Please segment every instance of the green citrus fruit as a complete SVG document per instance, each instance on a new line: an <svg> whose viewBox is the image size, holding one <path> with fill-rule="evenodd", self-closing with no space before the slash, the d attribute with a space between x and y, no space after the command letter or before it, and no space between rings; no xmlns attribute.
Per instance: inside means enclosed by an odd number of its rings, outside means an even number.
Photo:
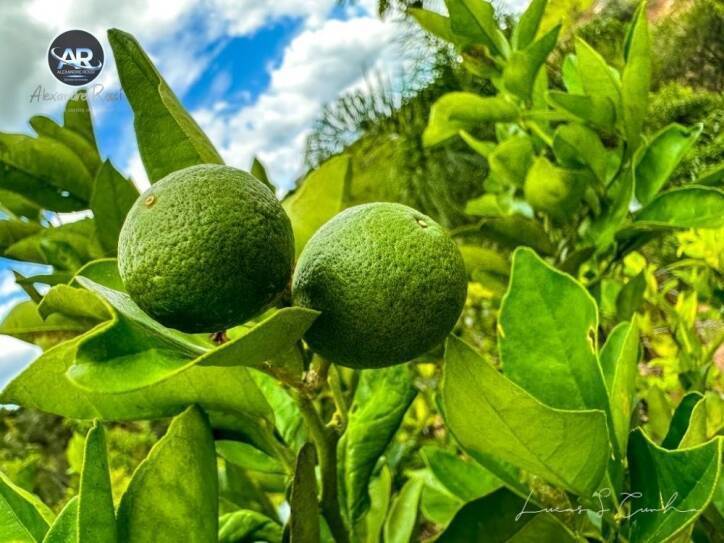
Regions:
<svg viewBox="0 0 724 543"><path fill-rule="evenodd" d="M371 203L350 208L339 214L319 229L306 245L299 259L292 283L292 296L295 304L322 312L305 336L305 341L320 355L338 364L356 368L375 368L408 361L424 353L442 341L454 326L462 310L466 296L467 282L463 259L456 245L447 235L443 228L425 215L407 206L391 203Z"/></svg>
<svg viewBox="0 0 724 543"><path fill-rule="evenodd" d="M118 261L120 275L129 294L141 308L164 325L188 332L206 332L219 331L244 322L274 301L287 288L293 267L294 243L290 221L272 191L249 173L222 165L198 165L171 173L143 193L128 213L119 238Z"/></svg>

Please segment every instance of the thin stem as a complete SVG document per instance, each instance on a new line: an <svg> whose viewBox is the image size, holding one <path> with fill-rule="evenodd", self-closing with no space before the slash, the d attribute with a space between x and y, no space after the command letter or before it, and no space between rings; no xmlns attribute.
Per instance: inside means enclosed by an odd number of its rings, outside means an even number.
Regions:
<svg viewBox="0 0 724 543"><path fill-rule="evenodd" d="M328 524L336 543L349 543L349 538L346 527L340 512L337 481L337 444L339 435L334 428L325 426L312 400L302 393L296 393L295 397L301 413L306 423L317 450L322 483L320 502L321 511Z"/></svg>
<svg viewBox="0 0 724 543"><path fill-rule="evenodd" d="M328 377L328 382L336 408L336 413L339 415L343 428L346 427L348 416L347 418L348 407L347 402L344 396L341 385L341 377L336 366L333 366Z"/></svg>

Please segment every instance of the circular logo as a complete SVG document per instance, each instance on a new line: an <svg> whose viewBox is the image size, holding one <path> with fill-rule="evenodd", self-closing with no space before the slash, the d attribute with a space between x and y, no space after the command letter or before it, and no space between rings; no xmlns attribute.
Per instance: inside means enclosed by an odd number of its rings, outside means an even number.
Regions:
<svg viewBox="0 0 724 543"><path fill-rule="evenodd" d="M51 43L48 52L48 61L51 72L56 79L68 85L79 86L87 84L94 80L101 72L104 62L104 51L99 41L91 34L82 30L70 30L59 35Z"/></svg>

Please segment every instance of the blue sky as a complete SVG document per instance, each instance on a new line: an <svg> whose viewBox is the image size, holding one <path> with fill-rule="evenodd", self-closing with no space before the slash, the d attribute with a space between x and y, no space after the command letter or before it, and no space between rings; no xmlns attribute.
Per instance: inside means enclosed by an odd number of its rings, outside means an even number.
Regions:
<svg viewBox="0 0 724 543"><path fill-rule="evenodd" d="M18 0L1 4L0 35L11 55L6 55L0 77L0 130L31 133L27 120L34 115L47 115L60 121L64 101L30 102L30 97L38 86L51 93L70 93L74 90L53 79L46 61L48 43L57 35L74 27L91 32L102 42L106 55L105 67L89 92L101 90L100 98L91 102L101 155L110 159L142 189L149 185L135 143L131 111L126 100L106 100L120 89L112 54L104 32L113 26L134 34L188 110L200 124L228 164L247 169L255 155L266 165L272 179L282 190L290 188L302 173L305 138L324 105L346 91L367 86L370 73L392 82L404 77L410 54L396 39L402 30L395 16L382 21L375 15L377 0L359 0L341 8L335 0L277 0L268 3L255 0L178 0L174 2L50 0ZM40 271L0 257L0 320L16 302L26 297L13 283L12 268L28 276ZM0 383L38 352L8 337L0 336ZM64 223L79 217L63 217Z"/></svg>

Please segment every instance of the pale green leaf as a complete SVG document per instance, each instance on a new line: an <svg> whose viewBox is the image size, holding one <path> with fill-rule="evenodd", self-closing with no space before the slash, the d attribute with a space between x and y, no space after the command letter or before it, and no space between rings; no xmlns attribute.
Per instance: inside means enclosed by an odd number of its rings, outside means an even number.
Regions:
<svg viewBox="0 0 724 543"><path fill-rule="evenodd" d="M217 454L225 460L234 464L242 468L267 473L285 474L285 470L281 463L275 458L266 454L250 444L236 441L220 440L215 443Z"/></svg>
<svg viewBox="0 0 724 543"><path fill-rule="evenodd" d="M417 520L418 508L422 492L424 481L416 477L408 480L404 485L397 496L393 500L383 531L385 543L409 543L411 539Z"/></svg>
<svg viewBox="0 0 724 543"><path fill-rule="evenodd" d="M649 227L694 228L719 228L724 226L724 191L711 187L686 186L660 194L649 204L638 212L635 217L635 226Z"/></svg>
<svg viewBox="0 0 724 543"><path fill-rule="evenodd" d="M529 5L520 17L513 31L512 40L513 49L517 50L526 48L529 44L533 42L536 36L548 2L547 0L532 0Z"/></svg>
<svg viewBox="0 0 724 543"><path fill-rule="evenodd" d="M0 472L0 540L16 543L36 543L42 540L53 520L53 513L35 496L14 484L4 473Z"/></svg>

